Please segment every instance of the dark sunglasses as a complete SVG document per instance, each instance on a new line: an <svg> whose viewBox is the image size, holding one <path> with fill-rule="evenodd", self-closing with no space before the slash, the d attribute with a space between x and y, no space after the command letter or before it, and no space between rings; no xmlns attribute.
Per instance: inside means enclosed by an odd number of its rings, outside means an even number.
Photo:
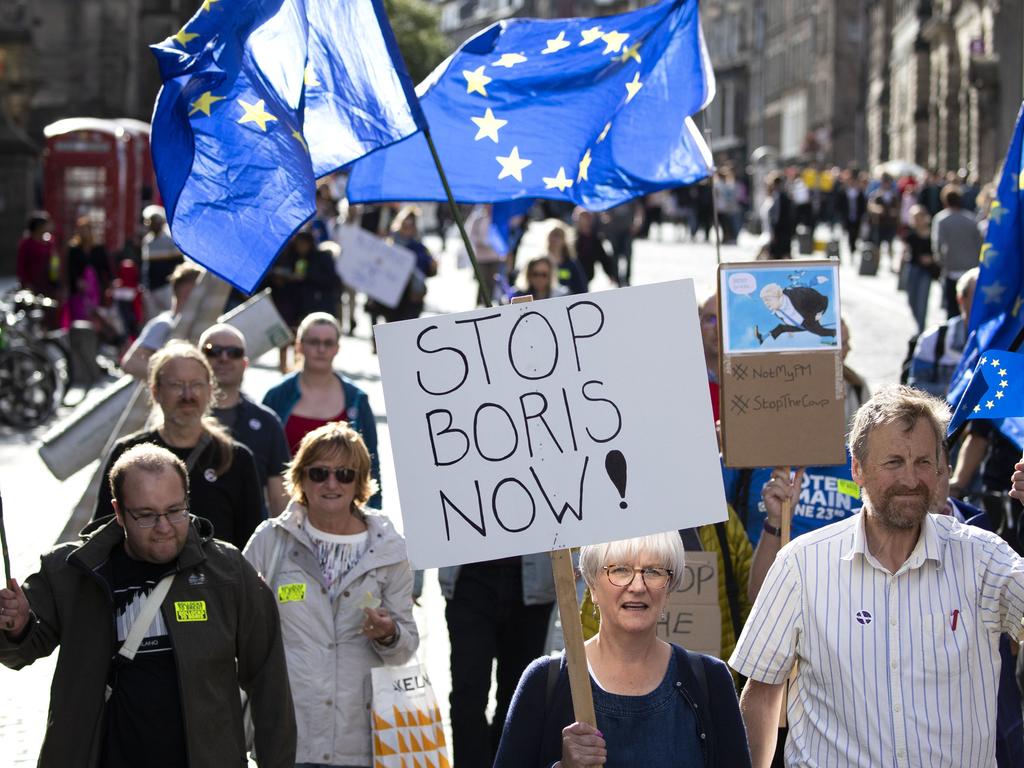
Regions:
<svg viewBox="0 0 1024 768"><path fill-rule="evenodd" d="M207 343L202 350L205 356L209 358L217 358L226 355L229 359L238 360L243 358L245 354L244 348L237 346L224 346Z"/></svg>
<svg viewBox="0 0 1024 768"><path fill-rule="evenodd" d="M353 482L356 477L356 470L351 468L336 468L332 470L324 467L311 467L306 470L307 477L314 483L322 483L326 481L331 473L333 472L335 479L342 484L348 484Z"/></svg>

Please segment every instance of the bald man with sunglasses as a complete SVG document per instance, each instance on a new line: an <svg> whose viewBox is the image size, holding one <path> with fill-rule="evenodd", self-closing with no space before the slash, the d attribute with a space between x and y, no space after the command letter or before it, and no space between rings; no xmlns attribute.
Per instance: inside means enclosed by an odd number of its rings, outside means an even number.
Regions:
<svg viewBox="0 0 1024 768"><path fill-rule="evenodd" d="M229 430L233 438L250 449L254 457L261 486L265 489L266 506L270 516L278 516L287 506L288 496L284 488L284 474L290 455L285 433L278 417L272 410L250 399L242 393L241 386L249 361L246 355L246 342L242 332L228 324L217 324L207 329L200 337L199 348L212 367L217 384L216 402L213 411L214 417Z"/></svg>

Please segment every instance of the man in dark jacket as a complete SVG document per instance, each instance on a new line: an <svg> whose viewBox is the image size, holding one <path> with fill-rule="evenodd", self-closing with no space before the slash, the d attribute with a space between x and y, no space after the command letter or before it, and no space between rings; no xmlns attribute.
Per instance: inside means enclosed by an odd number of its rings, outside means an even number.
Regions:
<svg viewBox="0 0 1024 768"><path fill-rule="evenodd" d="M836 329L823 327L820 320L828 306L828 298L813 288L798 286L784 289L776 283L769 283L762 288L760 295L765 305L781 322L768 333L774 339L783 333L807 331L821 337L836 337ZM763 342L763 336L756 326L755 333L759 342Z"/></svg>
<svg viewBox="0 0 1024 768"><path fill-rule="evenodd" d="M123 453L109 473L116 519L98 522L82 542L63 544L42 557L42 567L20 587L13 578L0 596L0 662L17 670L61 647L52 684L47 730L38 763L42 768L71 766L115 768L133 766L177 768L245 764L246 749L239 686L249 695L259 766L292 767L296 752L296 727L274 595L236 549L211 537L209 523L188 513L188 477L184 464L166 449L145 443ZM131 660L119 653L151 592L169 575L170 587Z"/></svg>

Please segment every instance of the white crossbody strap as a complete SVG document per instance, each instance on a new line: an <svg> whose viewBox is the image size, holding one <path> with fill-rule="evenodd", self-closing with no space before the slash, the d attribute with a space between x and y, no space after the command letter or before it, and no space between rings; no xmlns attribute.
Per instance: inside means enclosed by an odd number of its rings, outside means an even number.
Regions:
<svg viewBox="0 0 1024 768"><path fill-rule="evenodd" d="M142 602L139 613L132 625L128 635L118 652L122 656L132 662L146 633L169 590L175 574L171 573L163 578Z"/></svg>

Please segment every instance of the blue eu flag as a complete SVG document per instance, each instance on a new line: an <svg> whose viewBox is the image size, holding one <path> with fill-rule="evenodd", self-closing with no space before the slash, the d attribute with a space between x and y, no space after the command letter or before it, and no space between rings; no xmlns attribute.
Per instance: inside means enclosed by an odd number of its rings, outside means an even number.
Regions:
<svg viewBox="0 0 1024 768"><path fill-rule="evenodd" d="M1003 350L989 349L980 358L967 387L960 399L949 425L948 434L953 434L967 419L1000 419L1024 416L1024 355Z"/></svg>
<svg viewBox="0 0 1024 768"><path fill-rule="evenodd" d="M153 47L164 84L158 97L152 122L152 149L157 179L174 239L183 252L244 291L251 292L292 234L315 212L315 180L364 155L416 132L424 124L421 112L380 0L206 0L180 32Z"/></svg>
<svg viewBox="0 0 1024 768"><path fill-rule="evenodd" d="M980 359L991 351L1010 347L1024 326L1024 214L1024 176L1021 171L1024 160L1024 107L1022 107L1004 164L996 196L991 205L987 235L980 254L980 271L968 326L968 338L960 364L953 378L948 398L950 403L962 402L971 384L974 369L983 370ZM1024 450L1024 419L1006 418L999 429ZM997 418L996 413L984 417L979 413L974 417ZM1024 415L1003 413L1007 417Z"/></svg>
<svg viewBox="0 0 1024 768"><path fill-rule="evenodd" d="M511 19L497 23L468 41L417 88L437 151L457 200L464 202L495 202L537 197L570 201L598 211L656 190L689 183L708 176L711 156L692 119L714 96L714 78L701 33L697 0L667 0L634 12L596 19ZM418 135L362 159L354 165L346 192L352 202L446 199L424 136Z"/></svg>

